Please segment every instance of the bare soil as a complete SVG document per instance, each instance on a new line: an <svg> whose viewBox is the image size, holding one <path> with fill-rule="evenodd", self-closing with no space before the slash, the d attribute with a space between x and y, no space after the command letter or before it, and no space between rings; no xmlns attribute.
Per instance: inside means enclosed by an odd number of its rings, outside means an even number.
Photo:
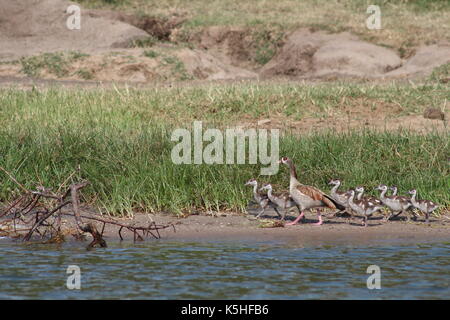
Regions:
<svg viewBox="0 0 450 320"><path fill-rule="evenodd" d="M65 0L0 0L0 78L7 77L11 79L26 77L20 63L10 63L21 58L49 52L79 51L91 55L70 64L68 74L56 76L45 71L38 76L45 79L116 81L140 83L193 79L213 80L228 79L270 79L277 77L300 79L356 78L363 79L398 79L427 76L437 66L450 62L450 45L447 41L414 49L416 54L407 59L401 59L398 52L360 40L357 36L347 33L329 34L322 31L303 29L296 30L280 38L277 34L258 34L257 29L238 27L210 27L200 32L188 35L180 34L179 27L187 18L178 14L165 18L137 16L117 11L103 10L81 10L81 30L69 30L65 24L69 14L65 12L72 2ZM276 53L264 66L254 62L262 40L267 41L261 44L273 46ZM129 48L138 40L145 41L152 37L159 41L150 48ZM167 66L168 57L174 57L181 61L182 65ZM144 53L149 50L157 51L157 56L149 56Z"/></svg>
<svg viewBox="0 0 450 320"><path fill-rule="evenodd" d="M401 215L387 222L383 220L385 215L379 212L369 219L368 226L364 228L361 216L351 216L334 217L332 211L326 209L321 211L324 222L320 227L313 224L317 221L317 212L306 211L305 220L293 226L286 226L279 219L273 210L266 210L265 214L258 219L256 217L257 208L249 207L246 214L240 214L232 212L205 212L194 214L175 215L170 213L136 213L131 217L110 217L104 214L102 218L115 221L125 225L146 226L153 222L159 225L174 225L159 231L162 241L169 241L173 240L182 241L240 241L277 242L304 246L311 245L324 245L343 244L364 245L397 243L414 243L450 241L450 212L444 211L430 217L430 223L426 223L422 214L414 221L406 222L406 216ZM62 232L65 236L66 241L74 241L78 230L76 221L69 209L63 209L62 224ZM0 236L5 237L21 234L27 234L29 227L18 223L14 233L10 221L2 220L0 224ZM103 237L108 242L120 241L119 226L108 224L104 230ZM81 212L82 216L98 216L98 212L94 209L85 207ZM124 241L133 241L133 233L124 228L121 233ZM286 222L294 220L298 214L296 210L292 210L286 216ZM102 230L102 223L94 222L98 230ZM86 241L92 237L89 233L85 233ZM84 223L92 221L82 217ZM149 236L148 240L155 239Z"/></svg>
<svg viewBox="0 0 450 320"><path fill-rule="evenodd" d="M401 243L415 243L431 241L450 241L450 218L448 214L437 217L431 217L429 225L425 224L423 217L414 222L405 222L403 216L394 221L384 222L381 215L375 216L369 221L369 227L363 227L360 218L356 217L350 220L344 217L332 218L324 217L324 224L318 227L312 224L317 221L317 214L307 213L305 222L294 226L267 228L260 227L269 220L278 221L274 212L267 212L267 215L258 220L252 215L241 215L233 213L221 213L194 215L179 217L169 214L137 214L132 218L122 218L118 220L127 223L145 224L150 221L154 221L158 224L173 223L175 227L175 232L171 227L160 231L163 240L171 240L194 241L198 240L217 241L244 241L279 242L301 245L340 244L352 244ZM117 228L109 227L105 233L105 241L115 241L119 240ZM124 231L123 233L125 240L133 240L133 235ZM287 221L294 219L296 215L293 211L291 216L287 217Z"/></svg>

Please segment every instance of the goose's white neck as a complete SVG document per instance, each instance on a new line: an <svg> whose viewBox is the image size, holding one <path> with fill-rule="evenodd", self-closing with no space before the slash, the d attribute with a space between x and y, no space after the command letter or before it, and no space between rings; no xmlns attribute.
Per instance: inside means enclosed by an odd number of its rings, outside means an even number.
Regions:
<svg viewBox="0 0 450 320"><path fill-rule="evenodd" d="M354 198L354 193L352 193L349 195L348 202L353 202Z"/></svg>
<svg viewBox="0 0 450 320"><path fill-rule="evenodd" d="M258 185L259 184L255 183L253 188L253 192L256 196L258 193L257 189Z"/></svg>
<svg viewBox="0 0 450 320"><path fill-rule="evenodd" d="M413 194L411 197L411 202L413 205L417 204L416 198L416 194Z"/></svg>
<svg viewBox="0 0 450 320"><path fill-rule="evenodd" d="M289 168L290 166L290 190L292 190L297 186L300 184L300 183L297 178L296 170L293 163L290 163Z"/></svg>
<svg viewBox="0 0 450 320"><path fill-rule="evenodd" d="M273 199L272 189L270 188L266 190L269 190L267 191L267 195L269 199Z"/></svg>
<svg viewBox="0 0 450 320"><path fill-rule="evenodd" d="M361 200L362 196L364 192L365 191L359 191L356 198L358 199L356 200Z"/></svg>
<svg viewBox="0 0 450 320"><path fill-rule="evenodd" d="M352 194L350 194L348 200L348 204L352 209L356 211L357 207L356 209L356 204L354 202L354 193Z"/></svg>
<svg viewBox="0 0 450 320"><path fill-rule="evenodd" d="M388 190L382 190L380 195L380 199L383 200L385 199L385 195L387 191Z"/></svg>

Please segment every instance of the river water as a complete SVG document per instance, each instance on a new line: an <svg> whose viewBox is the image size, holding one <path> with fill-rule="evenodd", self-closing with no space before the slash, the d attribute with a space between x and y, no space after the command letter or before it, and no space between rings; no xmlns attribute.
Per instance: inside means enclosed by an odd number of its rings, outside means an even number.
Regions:
<svg viewBox="0 0 450 320"><path fill-rule="evenodd" d="M61 245L23 244L0 241L0 299L250 299L450 299L450 243L398 244L378 244L373 246L339 245L302 246L276 242L208 241L193 242L156 240L137 244L110 242L108 248L87 251L82 243L68 243ZM367 280L372 274L367 273L367 269L371 264L380 267L380 289L367 289ZM73 273L66 273L69 265L78 266L80 271L80 289L67 289L67 280Z"/></svg>

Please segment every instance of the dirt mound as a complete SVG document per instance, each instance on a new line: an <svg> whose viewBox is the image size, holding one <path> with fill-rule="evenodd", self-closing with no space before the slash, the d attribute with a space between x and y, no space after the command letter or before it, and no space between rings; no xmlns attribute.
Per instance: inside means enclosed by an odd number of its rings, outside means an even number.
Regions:
<svg viewBox="0 0 450 320"><path fill-rule="evenodd" d="M203 50L216 57L224 63L258 72L262 65L267 62L283 43L282 37L283 31L276 29L263 29L244 27L235 27L213 26L207 28L200 32L190 35L187 40L192 43L198 48Z"/></svg>
<svg viewBox="0 0 450 320"><path fill-rule="evenodd" d="M208 53L201 50L191 50L186 48L176 53L178 57L183 63L187 71L197 79L216 80L251 78L257 78L257 73L241 68L222 62L221 60Z"/></svg>
<svg viewBox="0 0 450 320"><path fill-rule="evenodd" d="M248 68L251 63L251 56L250 49L252 45L252 38L247 28L234 27L228 28L215 26L207 29L200 34L195 36L190 40L197 43L198 47L212 53L226 63L241 66L246 65Z"/></svg>
<svg viewBox="0 0 450 320"><path fill-rule="evenodd" d="M182 16L174 15L170 17L159 17L141 16L124 13L119 11L103 10L88 10L87 13L90 17L99 18L99 17L115 21L120 21L129 24L147 32L149 34L159 40L163 40L168 41L173 31L183 23L186 19Z"/></svg>
<svg viewBox="0 0 450 320"><path fill-rule="evenodd" d="M0 76L24 76L49 78L139 82L196 79L214 80L227 79L288 77L297 79L332 78L354 77L359 78L402 78L428 74L437 66L450 62L450 43L419 48L414 56L405 62L392 50L363 41L348 33L330 34L320 31L316 32L306 29L296 30L284 38L284 31L275 27L265 30L255 27L231 27L219 26L209 27L191 34L186 33L180 26L185 20L183 13L175 13L167 17L154 17L134 15L112 10L81 10L81 30L69 30L66 24L68 17L67 8L73 3L66 0L0 0L0 71ZM86 58L65 62L55 55L53 59L34 59L24 67L25 59L15 64L11 61L27 56L36 56L44 53L61 51L77 51L91 55ZM57 62L65 65L66 72L40 72L25 69L31 67L43 69L41 60L48 64ZM143 48L129 48L134 40L143 40ZM48 65L49 69L61 69L60 65ZM184 46L186 41L190 43L189 49ZM150 36L163 42L153 41Z"/></svg>
<svg viewBox="0 0 450 320"><path fill-rule="evenodd" d="M308 30L302 29L294 32L288 37L286 43L275 57L261 69L261 75L264 77L279 76L320 76L332 75L366 77L380 76L388 72L401 66L402 61L393 51L360 40L356 37L348 33L332 34L327 34L323 32L312 32Z"/></svg>
<svg viewBox="0 0 450 320"><path fill-rule="evenodd" d="M302 29L294 32L288 37L286 43L276 55L261 70L260 75L265 78L276 76L303 77L309 78L333 76L337 78L342 77L375 78L391 78L421 76L429 75L434 68L450 62L450 44L433 45L419 48L414 56L404 61L392 50L363 41L348 33L332 34L327 34L323 32L312 32L308 30Z"/></svg>
<svg viewBox="0 0 450 320"><path fill-rule="evenodd" d="M367 77L380 76L401 66L402 60L391 50L358 40L334 40L324 44L313 56L312 62L315 69L315 75L320 76L325 76L329 74L340 74L344 76L350 76Z"/></svg>
<svg viewBox="0 0 450 320"><path fill-rule="evenodd" d="M279 76L279 75L294 76L301 76L315 71L312 61L314 54L322 45L328 41L346 39L353 36L347 34L343 35L329 35L322 32L317 32L313 33L305 29L301 29L294 32L287 38L286 42L279 52L261 69L260 75L264 77Z"/></svg>
<svg viewBox="0 0 450 320"><path fill-rule="evenodd" d="M64 0L18 0L14 1L6 0L0 0L0 60L12 60L25 56L34 55L45 52L66 51L70 50L91 53L114 48L126 47L131 41L149 36L146 32L128 24L99 17L95 17L85 14L81 9L81 30L68 30L66 23L70 14L66 13L68 7L74 3Z"/></svg>
<svg viewBox="0 0 450 320"><path fill-rule="evenodd" d="M402 76L403 77L409 77L417 75L427 75L431 73L433 69L439 66L450 62L450 44L440 44L438 45L434 45L422 47L417 50L415 55L405 62L403 66L393 71L388 73L387 76L392 77Z"/></svg>

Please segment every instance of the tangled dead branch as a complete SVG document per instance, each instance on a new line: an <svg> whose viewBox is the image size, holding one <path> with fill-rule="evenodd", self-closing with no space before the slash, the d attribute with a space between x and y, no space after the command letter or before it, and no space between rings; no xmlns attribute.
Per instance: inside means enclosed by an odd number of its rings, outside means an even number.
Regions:
<svg viewBox="0 0 450 320"><path fill-rule="evenodd" d="M9 204L0 214L0 232L17 238L22 237L22 241L30 241L35 234L42 239L50 239L51 242L59 241L63 241L64 235L69 230L62 230L62 216L73 216L77 224L76 232L71 234L78 239L82 238L82 233L86 232L91 234L93 239L87 248L90 249L97 246L104 247L108 246L103 238L104 231L107 226L114 226L118 227L118 234L121 240L123 240L122 231L125 229L133 233L134 241L141 240L147 237L151 236L156 239L161 238L159 230L172 227L175 232L175 228L173 224L157 224L153 221L145 225L126 224L111 218L88 214L81 214L80 210L79 191L88 185L89 181L82 181L78 183L71 184L68 188L59 187L56 193L41 186L32 191L27 189L21 184L7 171L0 166L0 170L4 172L19 186L23 193ZM94 221L102 224L101 231L98 231ZM90 221L84 224L83 219ZM72 210L67 210L70 204ZM64 193L58 192L65 189ZM22 232L26 232L24 236Z"/></svg>

